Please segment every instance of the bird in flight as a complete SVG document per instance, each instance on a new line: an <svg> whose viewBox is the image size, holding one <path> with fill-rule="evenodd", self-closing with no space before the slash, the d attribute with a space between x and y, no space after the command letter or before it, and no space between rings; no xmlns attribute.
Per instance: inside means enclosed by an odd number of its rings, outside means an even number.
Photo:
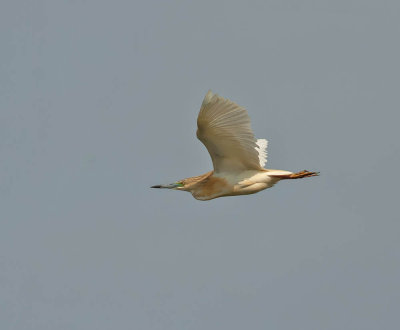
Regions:
<svg viewBox="0 0 400 330"><path fill-rule="evenodd" d="M264 168L267 161L267 139L255 139L250 123L250 119L245 109L233 102L218 95L208 91L201 106L197 121L197 137L206 147L211 157L213 165L213 170L202 175L188 178L169 184L152 186L151 188L163 188L190 192L194 198L204 201L220 197L229 196L252 194L271 187L281 180L288 179L296 179L320 175L319 172L302 171L295 173L289 171L269 169Z"/></svg>

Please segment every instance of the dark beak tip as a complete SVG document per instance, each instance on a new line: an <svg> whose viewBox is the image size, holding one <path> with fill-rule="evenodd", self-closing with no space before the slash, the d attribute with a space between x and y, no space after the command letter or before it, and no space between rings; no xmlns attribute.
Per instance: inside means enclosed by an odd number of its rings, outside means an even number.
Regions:
<svg viewBox="0 0 400 330"><path fill-rule="evenodd" d="M153 185L155 186L151 186L151 188L161 188L161 185Z"/></svg>

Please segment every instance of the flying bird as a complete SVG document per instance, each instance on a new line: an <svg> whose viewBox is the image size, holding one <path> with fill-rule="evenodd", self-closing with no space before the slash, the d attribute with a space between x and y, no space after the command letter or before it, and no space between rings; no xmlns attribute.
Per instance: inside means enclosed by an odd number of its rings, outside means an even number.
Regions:
<svg viewBox="0 0 400 330"><path fill-rule="evenodd" d="M230 196L252 194L271 187L281 180L288 179L296 179L320 175L319 172L311 172L306 170L295 173L289 171L269 169L264 168L267 161L267 139L255 139L250 123L250 119L246 109L227 99L208 91L201 106L197 121L197 137L206 147L211 157L213 165L213 170L202 175L188 178L169 184L152 186L151 188L163 188L190 192L194 198L203 201L226 196Z"/></svg>

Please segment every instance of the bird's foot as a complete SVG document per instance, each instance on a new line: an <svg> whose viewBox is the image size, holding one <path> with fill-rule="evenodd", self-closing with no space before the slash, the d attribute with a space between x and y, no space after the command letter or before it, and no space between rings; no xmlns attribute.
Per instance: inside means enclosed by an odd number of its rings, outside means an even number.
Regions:
<svg viewBox="0 0 400 330"><path fill-rule="evenodd" d="M319 175L319 172L312 172L305 170L299 172L291 174L286 178L291 179L296 179L308 177L317 176Z"/></svg>

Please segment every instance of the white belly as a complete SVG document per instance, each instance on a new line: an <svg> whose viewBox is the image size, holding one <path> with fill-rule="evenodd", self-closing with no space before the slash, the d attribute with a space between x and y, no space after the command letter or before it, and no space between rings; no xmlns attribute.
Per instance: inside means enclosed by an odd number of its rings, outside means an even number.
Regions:
<svg viewBox="0 0 400 330"><path fill-rule="evenodd" d="M233 195L252 194L271 187L279 181L280 181L280 178L268 175L268 173L272 174L273 173L279 172L279 174L289 174L292 172L283 171L279 170L266 171L258 171L252 170L234 174L232 173L219 173L217 176L225 179L233 188L229 195Z"/></svg>

